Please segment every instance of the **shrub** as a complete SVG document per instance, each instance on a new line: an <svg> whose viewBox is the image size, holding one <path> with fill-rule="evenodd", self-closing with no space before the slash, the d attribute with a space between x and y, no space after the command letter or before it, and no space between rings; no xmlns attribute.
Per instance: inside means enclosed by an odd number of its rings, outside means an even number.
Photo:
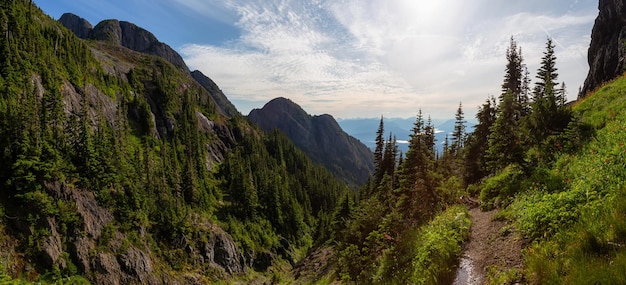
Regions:
<svg viewBox="0 0 626 285"><path fill-rule="evenodd" d="M521 189L523 178L524 180L524 173L520 167L516 165L509 165L494 176L483 181L482 185L482 189L480 194L481 208L487 210L499 207L510 203L511 198Z"/></svg>
<svg viewBox="0 0 626 285"><path fill-rule="evenodd" d="M415 250L416 254L412 261L413 269L409 284L440 284L445 281L451 274L451 268L454 268L458 261L461 251L461 244L468 238L471 222L467 208L460 206L455 206L447 210L434 218L431 222L421 229L415 245Z"/></svg>

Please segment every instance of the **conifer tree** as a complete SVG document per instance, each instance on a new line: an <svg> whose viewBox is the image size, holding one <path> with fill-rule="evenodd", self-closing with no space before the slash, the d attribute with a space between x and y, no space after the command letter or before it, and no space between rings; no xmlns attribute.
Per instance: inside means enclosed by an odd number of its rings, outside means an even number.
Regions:
<svg viewBox="0 0 626 285"><path fill-rule="evenodd" d="M374 173L374 182L373 184L375 188L382 178L384 172L383 167L383 153L385 145L384 136L384 126L383 117L381 117L378 129L376 133L376 140L375 138L376 147L374 153L374 164L375 168Z"/></svg>
<svg viewBox="0 0 626 285"><path fill-rule="evenodd" d="M460 151L463 147L464 142L465 138L465 125L466 121L464 119L464 114L462 108L462 103L459 103L459 106L456 112L455 116L455 120L454 131L452 135L452 142L450 147L453 156L456 157L458 156ZM447 140L447 134L446 137Z"/></svg>
<svg viewBox="0 0 626 285"><path fill-rule="evenodd" d="M502 85L502 93L501 98L510 91L516 98L521 94L523 77L523 58L521 52L521 48L518 47L516 42L513 37L511 37L509 46L507 49L506 54L507 64L505 68L505 76L504 81Z"/></svg>
<svg viewBox="0 0 626 285"><path fill-rule="evenodd" d="M521 164L523 160L523 150L519 136L518 121L516 118L516 112L515 95L509 91L504 96L499 106L499 111L496 119L490 130L490 134L488 143L489 147L486 154L487 167L492 173L509 165L514 163Z"/></svg>
<svg viewBox="0 0 626 285"><path fill-rule="evenodd" d="M554 52L555 47L553 42L551 38L548 38L546 44L546 49L542 58L540 68L538 69L536 77L538 80L535 84L535 88L533 94L534 96L533 101L536 102L540 101L544 98L555 95L554 93L556 90L558 75L556 65L556 56Z"/></svg>
<svg viewBox="0 0 626 285"><path fill-rule="evenodd" d="M475 183L488 174L485 157L486 151L488 148L489 140L491 133L491 127L496 119L496 103L494 97L489 97L479 109L476 115L478 123L475 127L473 132L468 136L467 145L465 149L464 160L464 180L467 185Z"/></svg>
<svg viewBox="0 0 626 285"><path fill-rule="evenodd" d="M505 69L505 75L502 87L502 93L499 98L500 102L503 101L503 98L509 91L513 97L514 119L518 120L522 118L524 114L524 103L522 102L528 101L524 96L524 74L525 64L523 63L523 59L521 47L518 47L517 43L512 36L510 40L510 45L507 49L506 54L507 63Z"/></svg>
<svg viewBox="0 0 626 285"><path fill-rule="evenodd" d="M406 222L421 224L429 219L436 210L438 199L436 194L432 174L434 170L434 129L430 117L425 125L421 110L420 110L413 128L413 132L410 136L409 145L409 149L403 162L401 171L398 207L398 211L404 215Z"/></svg>
<svg viewBox="0 0 626 285"><path fill-rule="evenodd" d="M564 108L564 82L560 90L556 82L558 75L556 65L556 57L554 53L554 45L551 38L547 38L546 49L542 58L541 65L537 72L537 76L538 80L535 85L534 96L532 106L532 114L529 121L529 127L531 142L538 145L549 136L564 129L569 121L569 117L568 112Z"/></svg>

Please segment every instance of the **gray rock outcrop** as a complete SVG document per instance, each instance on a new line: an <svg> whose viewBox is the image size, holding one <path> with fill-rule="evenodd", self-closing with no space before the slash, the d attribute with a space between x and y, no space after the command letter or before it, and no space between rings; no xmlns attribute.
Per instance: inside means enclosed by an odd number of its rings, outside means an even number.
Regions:
<svg viewBox="0 0 626 285"><path fill-rule="evenodd" d="M366 183L369 176L373 171L373 154L369 148L353 137L345 133L333 117L329 115L310 116L298 105L286 98L276 98L268 102L262 109L255 109L250 112L248 119L267 132L277 128L285 133L297 147L301 149L313 162L321 164L329 170L335 177L352 185L362 185Z"/></svg>
<svg viewBox="0 0 626 285"><path fill-rule="evenodd" d="M621 75L625 72L626 62L626 4L621 0L599 0L599 14L595 21L591 37L591 42L588 53L589 72L579 97L583 97L603 84Z"/></svg>
<svg viewBox="0 0 626 285"><path fill-rule="evenodd" d="M74 14L70 13L64 13L59 20L61 24L69 29L80 38L84 39L88 38L93 27L87 20Z"/></svg>
<svg viewBox="0 0 626 285"><path fill-rule="evenodd" d="M160 41L150 32L132 23L124 21L120 21L112 19L102 21L92 28L90 23L84 19L70 13L64 13L58 21L64 26L72 31L80 38L98 40L114 43L138 52L154 55L162 58L179 68L189 73L189 70L181 56L168 45Z"/></svg>
<svg viewBox="0 0 626 285"><path fill-rule="evenodd" d="M215 82L198 70L196 70L191 72L191 76L201 85L207 90L224 114L229 117L239 114L236 108L224 94Z"/></svg>

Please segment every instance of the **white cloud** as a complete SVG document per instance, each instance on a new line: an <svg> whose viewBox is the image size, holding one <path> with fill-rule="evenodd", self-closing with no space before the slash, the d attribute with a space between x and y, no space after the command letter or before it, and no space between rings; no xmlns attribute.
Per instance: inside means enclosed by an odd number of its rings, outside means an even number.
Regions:
<svg viewBox="0 0 626 285"><path fill-rule="evenodd" d="M597 11L593 9L575 13L555 10L542 13L523 11L504 13L489 10L497 6L494 0L468 1L451 0L433 1L366 1L354 0L332 1L295 1L285 0L270 4L259 0L245 2L229 1L221 7L237 15L236 25L241 31L241 38L218 47L190 44L183 47L182 52L189 66L201 70L216 81L229 97L236 101L267 101L278 96L289 97L310 113L329 113L339 117L376 117L382 114L399 117L413 117L420 108L435 118L452 117L460 100L468 108L467 115L473 117L474 108L483 102L487 95L499 93L505 62L504 54L511 35L515 36L523 52L531 74L535 73L548 33L557 41L557 66L562 77L572 89L582 82L587 73L586 54L592 24ZM200 0L175 0L191 7L202 8Z"/></svg>

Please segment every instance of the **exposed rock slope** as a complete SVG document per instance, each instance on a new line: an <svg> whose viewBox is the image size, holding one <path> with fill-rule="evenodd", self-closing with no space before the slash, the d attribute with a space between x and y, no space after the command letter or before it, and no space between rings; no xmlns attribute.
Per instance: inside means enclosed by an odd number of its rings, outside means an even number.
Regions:
<svg viewBox="0 0 626 285"><path fill-rule="evenodd" d="M277 128L284 133L315 162L323 165L328 169L338 178L349 183L358 185L366 183L368 177L373 170L373 154L363 143L345 133L331 115L310 116L298 105L286 98L276 98L267 103L263 108L252 110L248 116L249 120L257 124L262 130L269 131Z"/></svg>
<svg viewBox="0 0 626 285"><path fill-rule="evenodd" d="M626 4L621 0L599 0L599 14L595 21L591 37L591 43L588 52L589 73L586 79L581 93L578 97L583 97L587 94L600 86L605 82L609 81L621 75L625 72L626 62Z"/></svg>
<svg viewBox="0 0 626 285"><path fill-rule="evenodd" d="M58 21L72 31L80 38L106 41L117 44L135 51L158 56L166 60L184 71L189 72L189 70L181 56L168 45L159 41L152 33L130 22L114 20L106 20L102 21L92 28L90 23L86 20L76 15L69 13L64 13Z"/></svg>

